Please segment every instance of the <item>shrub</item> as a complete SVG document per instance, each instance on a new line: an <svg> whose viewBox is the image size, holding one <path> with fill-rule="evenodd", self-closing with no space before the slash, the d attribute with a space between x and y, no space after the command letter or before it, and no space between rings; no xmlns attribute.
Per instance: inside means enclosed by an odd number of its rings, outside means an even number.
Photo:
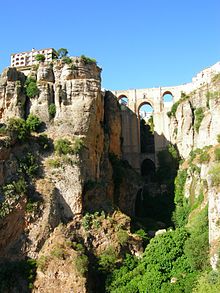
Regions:
<svg viewBox="0 0 220 293"><path fill-rule="evenodd" d="M51 255L51 256L55 257L59 259L64 259L65 257L65 251L63 247L59 244L56 244L55 248L54 246L50 253Z"/></svg>
<svg viewBox="0 0 220 293"><path fill-rule="evenodd" d="M68 50L65 48L61 48L57 50L58 58L62 58L67 56L68 54Z"/></svg>
<svg viewBox="0 0 220 293"><path fill-rule="evenodd" d="M46 58L43 54L38 54L35 56L35 60L40 62L44 62Z"/></svg>
<svg viewBox="0 0 220 293"><path fill-rule="evenodd" d="M38 116L37 116L33 114L29 114L28 119L27 117L26 124L27 128L31 131L38 131L42 123Z"/></svg>
<svg viewBox="0 0 220 293"><path fill-rule="evenodd" d="M1 124L0 127L0 135L7 135L7 128L5 124Z"/></svg>
<svg viewBox="0 0 220 293"><path fill-rule="evenodd" d="M18 172L27 176L28 176L32 178L37 176L39 169L39 164L37 162L35 157L32 153L28 152L23 158L19 160L19 167Z"/></svg>
<svg viewBox="0 0 220 293"><path fill-rule="evenodd" d="M88 270L88 263L89 265L88 257L84 254L78 254L76 258L75 259L74 264L75 262L75 266L77 270L81 275L85 275L85 274Z"/></svg>
<svg viewBox="0 0 220 293"><path fill-rule="evenodd" d="M216 148L214 151L215 156L215 160L218 161L220 161L220 148Z"/></svg>
<svg viewBox="0 0 220 293"><path fill-rule="evenodd" d="M186 255L192 270L200 271L204 270L208 268L209 249L208 228L208 210L206 206L198 215L197 213L196 217L193 220L192 226L190 230L191 234L189 238L186 240L184 248L185 255Z"/></svg>
<svg viewBox="0 0 220 293"><path fill-rule="evenodd" d="M220 73L216 74L216 75L212 77L212 82L214 83L220 81Z"/></svg>
<svg viewBox="0 0 220 293"><path fill-rule="evenodd" d="M53 168L58 168L62 165L61 164L60 160L56 158L57 159L48 159L48 161L47 161L49 166Z"/></svg>
<svg viewBox="0 0 220 293"><path fill-rule="evenodd" d="M204 151L201 155L200 153L199 159L199 163L205 163L209 161L210 160L210 156L209 153L208 153Z"/></svg>
<svg viewBox="0 0 220 293"><path fill-rule="evenodd" d="M39 88L38 90L36 79L32 77L31 77L27 78L27 79L25 83L26 93L28 97L32 98L38 95L39 93Z"/></svg>
<svg viewBox="0 0 220 293"><path fill-rule="evenodd" d="M195 117L194 126L197 133L199 132L199 129L202 121L204 117L204 110L201 106L199 109L198 107L195 111Z"/></svg>
<svg viewBox="0 0 220 293"><path fill-rule="evenodd" d="M69 57L66 56L62 58L62 61L67 64L71 64L72 63L72 59Z"/></svg>
<svg viewBox="0 0 220 293"><path fill-rule="evenodd" d="M80 138L76 138L74 141L73 151L75 154L79 154L82 149L84 146L83 140Z"/></svg>
<svg viewBox="0 0 220 293"><path fill-rule="evenodd" d="M220 163L217 163L216 165L212 167L212 168L209 172L209 173L211 176L212 186L219 186L220 184Z"/></svg>
<svg viewBox="0 0 220 293"><path fill-rule="evenodd" d="M51 141L46 134L42 134L38 136L38 141L37 141L43 151L47 151L51 149L52 147L52 143Z"/></svg>
<svg viewBox="0 0 220 293"><path fill-rule="evenodd" d="M55 143L55 152L59 155L65 155L73 153L73 148L72 150L71 142L67 139L58 139Z"/></svg>
<svg viewBox="0 0 220 293"><path fill-rule="evenodd" d="M126 231L122 229L121 229L117 232L117 236L119 244L123 246L126 244L129 238L129 236L127 232L128 231Z"/></svg>
<svg viewBox="0 0 220 293"><path fill-rule="evenodd" d="M84 55L81 55L81 59L83 60L85 64L96 64L96 59L88 57Z"/></svg>
<svg viewBox="0 0 220 293"><path fill-rule="evenodd" d="M37 266L40 271L44 272L46 268L48 263L49 257L47 256L42 255L42 256L37 259Z"/></svg>
<svg viewBox="0 0 220 293"><path fill-rule="evenodd" d="M101 253L103 254L100 254L98 264L99 262L99 270L105 272L112 272L116 266L117 256L116 252L114 248L115 247L109 246L106 250Z"/></svg>
<svg viewBox="0 0 220 293"><path fill-rule="evenodd" d="M9 133L9 136L13 139L15 139L21 142L25 141L29 136L30 134L29 128L27 126L25 120L24 120L20 118L10 118L9 121L7 129Z"/></svg>
<svg viewBox="0 0 220 293"><path fill-rule="evenodd" d="M220 134L218 134L217 137L217 142L220 143Z"/></svg>
<svg viewBox="0 0 220 293"><path fill-rule="evenodd" d="M202 274L199 278L195 287L193 290L193 293L219 293L220 291L220 277L219 272L215 271L206 272L208 271L206 271L202 273Z"/></svg>
<svg viewBox="0 0 220 293"><path fill-rule="evenodd" d="M50 116L50 118L54 118L56 114L56 107L54 103L51 103L48 108L48 112Z"/></svg>

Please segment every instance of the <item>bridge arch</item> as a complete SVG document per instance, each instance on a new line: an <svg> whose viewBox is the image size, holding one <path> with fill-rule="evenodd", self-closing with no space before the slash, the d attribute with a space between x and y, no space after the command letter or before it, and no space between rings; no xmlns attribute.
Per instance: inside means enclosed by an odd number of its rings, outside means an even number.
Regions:
<svg viewBox="0 0 220 293"><path fill-rule="evenodd" d="M155 163L151 160L151 159L147 158L143 160L141 164L141 175L146 178L150 180L152 180L153 179L155 175L156 169Z"/></svg>
<svg viewBox="0 0 220 293"><path fill-rule="evenodd" d="M162 98L163 102L173 102L173 95L171 91L166 91L162 94Z"/></svg>
<svg viewBox="0 0 220 293"><path fill-rule="evenodd" d="M128 106L129 102L129 100L127 96L123 94L118 97L118 101L121 105Z"/></svg>

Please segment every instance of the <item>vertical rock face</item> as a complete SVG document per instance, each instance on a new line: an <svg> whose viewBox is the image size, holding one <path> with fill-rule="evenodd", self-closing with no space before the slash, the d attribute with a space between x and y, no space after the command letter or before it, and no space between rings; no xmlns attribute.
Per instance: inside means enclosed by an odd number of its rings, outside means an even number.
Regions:
<svg viewBox="0 0 220 293"><path fill-rule="evenodd" d="M14 68L7 68L9 69L5 69L1 76L0 81L0 122L4 122L8 119L12 117L23 117L24 115L25 94L23 93L22 88L24 84L25 79L25 75L24 74L19 72Z"/></svg>
<svg viewBox="0 0 220 293"><path fill-rule="evenodd" d="M203 181L207 182L207 187L205 191L205 197L204 202L208 203L209 233L209 237L211 260L211 264L214 269L216 268L218 260L217 251L219 249L220 237L219 221L220 219L220 200L219 187L212 182L212 175L213 170L218 164L214 154L215 149L219 147L218 136L220 133L219 127L220 107L220 81L219 74L209 79L209 83L204 84L193 92L179 104L175 113L170 121L171 138L171 142L176 145L182 158L189 159L188 176L185 186L185 197L190 199L190 197L198 198L201 187ZM211 157L204 162L200 162L199 155L197 155L197 159L192 159L192 152L198 149L203 149L203 153ZM192 168L196 168L197 176ZM206 146L210 146L210 151Z"/></svg>

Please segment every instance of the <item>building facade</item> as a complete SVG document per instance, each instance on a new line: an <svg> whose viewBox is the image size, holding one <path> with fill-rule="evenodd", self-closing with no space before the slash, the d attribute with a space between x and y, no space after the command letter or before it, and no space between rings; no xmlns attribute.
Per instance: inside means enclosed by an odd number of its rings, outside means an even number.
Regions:
<svg viewBox="0 0 220 293"><path fill-rule="evenodd" d="M33 49L30 51L23 52L12 54L11 55L11 67L26 67L31 66L37 63L37 62L35 59L36 55L41 54L45 56L45 62L51 62L53 58L57 55L55 50L52 48L45 48L47 49L43 49L39 50Z"/></svg>

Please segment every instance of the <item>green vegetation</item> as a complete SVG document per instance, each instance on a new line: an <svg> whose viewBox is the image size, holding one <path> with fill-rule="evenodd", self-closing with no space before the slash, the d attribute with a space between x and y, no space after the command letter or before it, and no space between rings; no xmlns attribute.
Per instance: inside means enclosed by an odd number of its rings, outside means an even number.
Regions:
<svg viewBox="0 0 220 293"><path fill-rule="evenodd" d="M189 208L187 200L184 195L184 187L187 177L187 170L179 170L177 176L175 180L175 193L174 202L176 206L175 212L173 214L173 220L176 226L178 227L182 227L186 224L188 215L189 213Z"/></svg>
<svg viewBox="0 0 220 293"><path fill-rule="evenodd" d="M67 56L68 54L68 50L65 48L61 48L57 50L58 58L60 59Z"/></svg>
<svg viewBox="0 0 220 293"><path fill-rule="evenodd" d="M217 82L220 81L220 73L216 74L214 77L213 75L212 82L215 83Z"/></svg>
<svg viewBox="0 0 220 293"><path fill-rule="evenodd" d="M73 153L73 149L71 145L71 142L67 139L58 139L55 143L55 152L59 155L64 155L71 154Z"/></svg>
<svg viewBox="0 0 220 293"><path fill-rule="evenodd" d="M23 158L19 159L19 165L18 172L23 175L25 175L28 177L33 178L37 176L38 174L39 169L39 165L37 161L35 156L30 152L28 152Z"/></svg>
<svg viewBox="0 0 220 293"><path fill-rule="evenodd" d="M204 117L204 110L201 106L200 108L197 108L194 113L195 113L195 117L194 126L197 133L199 132L199 129L202 121Z"/></svg>
<svg viewBox="0 0 220 293"><path fill-rule="evenodd" d="M172 105L171 110L172 111L167 112L167 116L170 118L175 116L177 109L180 104L186 100L190 98L190 96L185 94L185 93L182 92L181 94L181 98L176 102Z"/></svg>
<svg viewBox="0 0 220 293"><path fill-rule="evenodd" d="M209 162L210 158L210 157L209 153L205 152L204 152L200 154L199 158L199 162L200 164Z"/></svg>
<svg viewBox="0 0 220 293"><path fill-rule="evenodd" d="M15 205L22 196L26 193L27 189L27 185L23 177L21 177L16 181L12 181L12 182L5 185L1 187L1 192L3 195L3 201L0 202L0 218L3 218L9 214L13 209Z"/></svg>
<svg viewBox="0 0 220 293"><path fill-rule="evenodd" d="M218 271L209 271L211 272L205 271L199 278L195 287L193 290L193 293L219 293L220 291L220 275Z"/></svg>
<svg viewBox="0 0 220 293"><path fill-rule="evenodd" d="M217 137L217 142L220 143L220 134L218 134Z"/></svg>
<svg viewBox="0 0 220 293"><path fill-rule="evenodd" d="M7 130L11 139L13 140L17 140L20 142L26 141L30 134L29 128L28 128L26 123L25 120L24 120L20 118L10 118L8 123Z"/></svg>
<svg viewBox="0 0 220 293"><path fill-rule="evenodd" d="M127 244L126 243L128 242L129 237L128 232L122 229L119 229L118 233L117 231L117 236L119 244L123 246Z"/></svg>
<svg viewBox="0 0 220 293"><path fill-rule="evenodd" d="M39 62L44 62L46 58L45 55L41 54L37 54L35 57L35 60Z"/></svg>
<svg viewBox="0 0 220 293"><path fill-rule="evenodd" d="M191 293L195 284L197 279L202 271L209 269L208 260L208 226L207 207L198 214L194 218L188 231L182 228L179 228L173 231L171 230L161 235L154 237L147 246L141 259L137 259L131 256L127 256L120 267L112 271L111 268L107 267L109 273L107 278L106 287L106 291L111 293L132 292L159 292L186 292Z"/></svg>
<svg viewBox="0 0 220 293"><path fill-rule="evenodd" d="M75 138L74 143L73 150L74 154L79 154L83 148L84 147L84 143L82 139L83 138L77 138L79 137Z"/></svg>
<svg viewBox="0 0 220 293"><path fill-rule="evenodd" d="M75 265L76 268L79 273L83 276L87 273L88 269L89 261L87 255L83 254L85 253L79 252L78 253L74 261Z"/></svg>
<svg viewBox="0 0 220 293"><path fill-rule="evenodd" d="M46 134L40 134L38 137L37 141L42 151L49 151L52 147L52 143L51 141Z"/></svg>
<svg viewBox="0 0 220 293"><path fill-rule="evenodd" d="M72 63L72 59L69 57L66 56L62 58L62 61L67 64L71 64Z"/></svg>
<svg viewBox="0 0 220 293"><path fill-rule="evenodd" d="M214 151L215 156L215 160L218 161L220 161L220 148L216 148Z"/></svg>
<svg viewBox="0 0 220 293"><path fill-rule="evenodd" d="M48 112L50 116L50 119L54 118L56 114L56 107L54 103L51 103L48 108Z"/></svg>
<svg viewBox="0 0 220 293"><path fill-rule="evenodd" d="M29 130L32 131L36 132L37 131L40 129L42 123L38 116L37 116L33 114L29 114L29 115L26 121L26 125Z"/></svg>
<svg viewBox="0 0 220 293"><path fill-rule="evenodd" d="M0 269L0 292L28 292L32 289L34 280L35 280L36 274L36 261L32 259L26 259L28 260L24 260L9 262L5 262L1 264Z"/></svg>
<svg viewBox="0 0 220 293"><path fill-rule="evenodd" d="M83 60L85 64L96 64L96 59L88 57L84 55L81 55L81 59Z"/></svg>
<svg viewBox="0 0 220 293"><path fill-rule="evenodd" d="M215 100L219 99L220 95L220 91L216 91L210 92L209 90L206 94L207 101L214 100Z"/></svg>
<svg viewBox="0 0 220 293"><path fill-rule="evenodd" d="M29 98L32 98L38 95L39 94L39 90L37 86L36 78L30 77L26 79L25 85L26 93Z"/></svg>
<svg viewBox="0 0 220 293"><path fill-rule="evenodd" d="M48 165L52 168L59 168L61 166L61 162L60 159L56 158L54 159L48 159L47 161Z"/></svg>
<svg viewBox="0 0 220 293"><path fill-rule="evenodd" d="M82 222L82 227L87 231L89 231L92 227L98 229L96 228L100 228L101 224L101 220L103 217L103 215L100 216L99 212L95 212L94 214L86 213L82 219L81 224Z"/></svg>
<svg viewBox="0 0 220 293"><path fill-rule="evenodd" d="M213 166L211 170L210 169L209 173L211 176L212 186L219 186L220 184L220 163L217 163L217 164Z"/></svg>
<svg viewBox="0 0 220 293"><path fill-rule="evenodd" d="M113 246L109 246L106 250L102 252L103 253L99 255L99 262L98 260L99 266L99 270L105 272L111 272L115 269L117 260L117 254Z"/></svg>

